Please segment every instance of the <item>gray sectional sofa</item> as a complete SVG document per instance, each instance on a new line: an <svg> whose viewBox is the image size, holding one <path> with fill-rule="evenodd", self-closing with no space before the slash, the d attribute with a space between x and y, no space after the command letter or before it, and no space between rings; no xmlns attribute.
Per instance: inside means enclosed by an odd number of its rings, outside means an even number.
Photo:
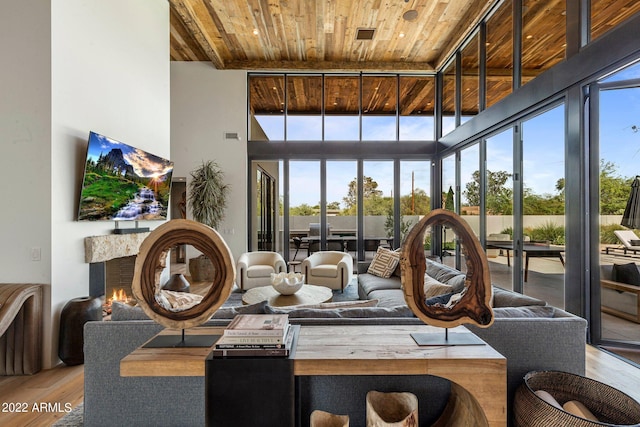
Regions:
<svg viewBox="0 0 640 427"><path fill-rule="evenodd" d="M129 378L119 377L119 364L121 359L161 330L161 326L149 320L130 320L146 318L140 310L127 309L124 313L114 309L113 321L90 322L85 325L84 349L85 369L85 426L147 425L152 426L204 426L205 414L204 378L184 377ZM534 370L559 370L583 375L585 368L585 349L586 321L535 299L495 288L494 299L495 322L488 328L467 327L507 358L508 408L512 407L513 396L525 373ZM420 425L428 425L435 421L446 403L450 384L443 378L402 376L388 377L373 375L364 377L306 377L300 380L300 426L308 425L309 414L315 408L337 413L349 413L352 426L364 425L364 394L370 389L393 391L412 391L418 395L420 402ZM396 324L422 324L405 305L398 275L385 279L367 274L365 265L358 276L358 290L360 299L377 299L377 305L372 307L303 308L289 311L292 323L305 325ZM224 325L238 312L277 312L281 309L260 304L241 308L222 307L207 324ZM458 271L434 262L427 272L440 281L457 285L465 279Z"/></svg>

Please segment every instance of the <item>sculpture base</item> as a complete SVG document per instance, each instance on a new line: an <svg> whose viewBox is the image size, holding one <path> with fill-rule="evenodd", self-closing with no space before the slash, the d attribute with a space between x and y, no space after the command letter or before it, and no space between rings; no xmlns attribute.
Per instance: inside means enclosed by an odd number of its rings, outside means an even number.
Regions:
<svg viewBox="0 0 640 427"><path fill-rule="evenodd" d="M178 335L159 335L154 338L143 346L143 348L173 348L196 347L211 347L221 337L218 335L188 335L184 336Z"/></svg>
<svg viewBox="0 0 640 427"><path fill-rule="evenodd" d="M446 330L444 335L429 333L410 333L415 342L420 346L450 346L473 345L486 345L486 343L472 333L457 333L449 334Z"/></svg>

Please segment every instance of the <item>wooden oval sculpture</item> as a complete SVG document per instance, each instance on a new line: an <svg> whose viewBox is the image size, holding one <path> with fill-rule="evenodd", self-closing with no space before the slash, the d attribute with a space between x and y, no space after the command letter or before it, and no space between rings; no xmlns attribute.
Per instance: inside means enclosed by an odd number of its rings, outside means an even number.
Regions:
<svg viewBox="0 0 640 427"><path fill-rule="evenodd" d="M401 261L401 275L405 299L412 312L427 324L442 327L453 327L466 323L476 324L481 327L489 327L493 321L493 312L491 307L492 291L488 264L485 253L475 235L467 223L455 213L442 209L436 209L423 218L411 229L402 246ZM450 225L462 242L462 249L465 256L467 270L464 290L459 301L450 307L439 304L427 305L424 290L424 277L426 270L426 260L424 250L424 236L426 229L431 225Z"/></svg>
<svg viewBox="0 0 640 427"><path fill-rule="evenodd" d="M143 242L136 260L132 288L134 296L146 314L157 323L169 328L184 329L200 325L209 319L213 314L228 298L233 288L236 274L231 252L227 245L217 232L210 227L201 223L184 219L169 221L155 229ZM190 244L204 254L213 263L216 273L212 284L207 293L199 304L182 311L170 311L158 303L156 295L160 290L160 276L166 265L167 254L170 249L179 244Z"/></svg>

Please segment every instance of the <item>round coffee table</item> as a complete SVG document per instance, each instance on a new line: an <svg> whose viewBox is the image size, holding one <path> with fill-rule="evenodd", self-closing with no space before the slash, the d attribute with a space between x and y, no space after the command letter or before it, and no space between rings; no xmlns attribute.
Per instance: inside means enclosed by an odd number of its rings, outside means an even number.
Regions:
<svg viewBox="0 0 640 427"><path fill-rule="evenodd" d="M250 289L245 292L242 297L242 303L248 305L258 303L263 301L267 301L269 305L276 307L293 306L307 304L317 304L331 301L333 293L331 289L323 286L304 284L301 289L294 294L290 295L282 295L275 290L272 286L264 286Z"/></svg>

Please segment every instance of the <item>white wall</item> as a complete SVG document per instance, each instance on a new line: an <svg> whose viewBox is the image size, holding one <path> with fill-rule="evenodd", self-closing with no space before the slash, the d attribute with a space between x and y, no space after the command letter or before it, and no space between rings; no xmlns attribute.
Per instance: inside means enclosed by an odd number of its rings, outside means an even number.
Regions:
<svg viewBox="0 0 640 427"><path fill-rule="evenodd" d="M171 62L171 158L175 163L174 176L183 176L190 180L190 172L204 161L209 160L216 161L224 172L226 180L230 185L230 195L224 221L217 230L229 246L236 260L247 248L247 118L246 71L238 71L216 70L210 63L198 62ZM223 136L224 132L237 132L240 136L240 140L224 140Z"/></svg>
<svg viewBox="0 0 640 427"><path fill-rule="evenodd" d="M0 70L0 192L3 201L0 213L0 259L0 282L37 283L50 283L50 269L51 225L49 219L51 200L50 171L51 107L50 84L51 79L50 8L48 3L37 0L5 1L0 3L0 55L3 59ZM31 261L31 248L40 248L42 261Z"/></svg>
<svg viewBox="0 0 640 427"><path fill-rule="evenodd" d="M49 331L44 334L52 338L51 359L57 360L57 341L59 312L69 299L89 294L89 265L84 262L84 238L91 235L110 234L114 224L75 222L89 130L95 131L163 157L170 156L169 39L169 7L167 2L155 1L106 0L52 0L51 5L51 42L52 50L51 73L51 178L44 182L52 188L51 207L51 300L52 320ZM141 226L158 227L159 222L141 222Z"/></svg>

